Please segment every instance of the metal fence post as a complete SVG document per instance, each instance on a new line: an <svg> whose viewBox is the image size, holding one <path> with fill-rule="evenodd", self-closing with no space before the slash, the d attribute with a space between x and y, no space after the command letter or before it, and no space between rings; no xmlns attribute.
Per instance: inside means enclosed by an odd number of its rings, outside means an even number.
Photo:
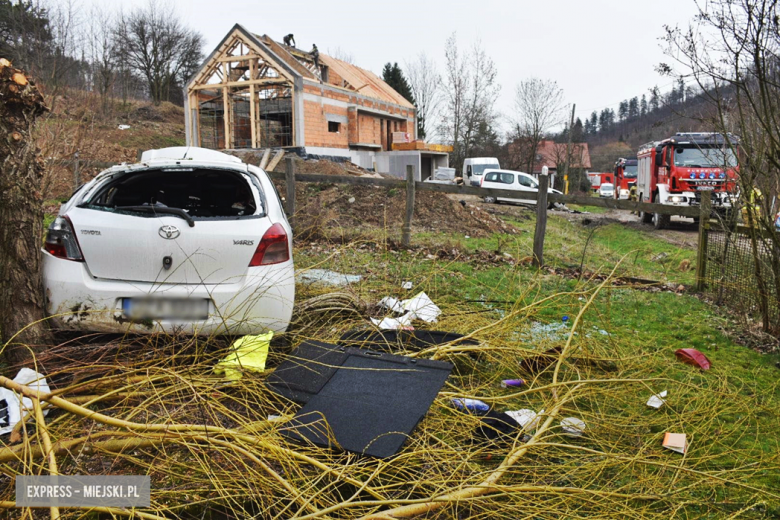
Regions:
<svg viewBox="0 0 780 520"><path fill-rule="evenodd" d="M704 291L706 284L707 250L711 211L712 210L711 201L712 191L706 191L702 193L699 221L699 234L697 258L696 271L696 291Z"/></svg>
<svg viewBox="0 0 780 520"><path fill-rule="evenodd" d="M294 225L295 203L295 166L293 156L286 157L286 170L285 174L286 186L286 207L288 218L292 227Z"/></svg>
<svg viewBox="0 0 780 520"><path fill-rule="evenodd" d="M539 178L539 183L537 201L537 215L533 248L533 264L538 267L542 267L544 264L543 258L544 240L544 236L546 232L548 185L549 180L547 167L545 166Z"/></svg>
<svg viewBox="0 0 780 520"><path fill-rule="evenodd" d="M415 197L415 186L414 167L411 165L407 165L406 170L406 209L403 227L402 230L402 245L406 247L410 246L411 234L411 223L414 211Z"/></svg>

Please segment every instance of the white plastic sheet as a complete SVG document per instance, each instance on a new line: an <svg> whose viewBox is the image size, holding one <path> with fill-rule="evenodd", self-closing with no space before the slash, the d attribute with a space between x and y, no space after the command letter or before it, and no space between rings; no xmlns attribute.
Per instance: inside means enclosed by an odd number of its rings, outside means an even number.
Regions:
<svg viewBox="0 0 780 520"><path fill-rule="evenodd" d="M23 397L6 388L0 388L0 400L5 401L7 409L7 417L0 418L0 435L11 432L16 424L29 413L34 413L32 400L26 397ZM35 371L28 368L22 368L17 374L13 381L19 384L28 386L44 394L50 393L50 389L43 375ZM48 410L44 410L44 415L48 413Z"/></svg>

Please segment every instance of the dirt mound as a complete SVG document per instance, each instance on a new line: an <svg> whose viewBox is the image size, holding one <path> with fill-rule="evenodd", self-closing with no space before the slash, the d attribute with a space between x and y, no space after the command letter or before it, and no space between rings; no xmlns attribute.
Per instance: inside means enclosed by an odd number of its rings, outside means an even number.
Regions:
<svg viewBox="0 0 780 520"><path fill-rule="evenodd" d="M301 184L296 187L296 229L301 238L313 238L326 237L341 233L374 228L386 229L390 232L401 232L406 203L405 191L397 188L343 185ZM476 237L484 237L496 233L519 234L519 230L474 205L460 203L439 192L417 191L412 227L414 232L429 231L451 232ZM284 187L279 185L280 193L284 193Z"/></svg>

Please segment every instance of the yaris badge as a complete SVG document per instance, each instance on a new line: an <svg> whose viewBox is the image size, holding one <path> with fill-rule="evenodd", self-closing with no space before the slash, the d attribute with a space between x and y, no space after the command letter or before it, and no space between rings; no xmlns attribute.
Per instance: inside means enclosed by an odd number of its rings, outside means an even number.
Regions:
<svg viewBox="0 0 780 520"><path fill-rule="evenodd" d="M168 225L160 227L158 234L163 238L171 240L172 239L176 239L180 234L180 230L176 226Z"/></svg>

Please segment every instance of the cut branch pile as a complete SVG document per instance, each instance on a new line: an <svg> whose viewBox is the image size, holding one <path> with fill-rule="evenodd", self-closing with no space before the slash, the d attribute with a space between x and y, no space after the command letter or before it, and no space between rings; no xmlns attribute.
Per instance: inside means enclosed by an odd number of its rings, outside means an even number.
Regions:
<svg viewBox="0 0 780 520"><path fill-rule="evenodd" d="M714 369L704 374L670 359L668 368L658 371L642 351L653 347L640 339L627 346L600 334L589 337L582 325L588 306L603 296L599 291L611 283L609 277L601 284L510 307L500 320L489 312L464 312L462 305L442 303L443 315L437 328L471 334L482 343L475 370L454 372L427 415L396 458L381 460L294 443L279 433L298 407L264 387L266 374L248 373L233 383L213 374L213 365L225 354L226 340L152 336L100 344L83 341L60 345L39 360L54 391L45 396L0 376L0 384L39 402L50 410L46 418L36 412L0 450L0 466L4 475L56 473L102 475L149 474L152 482L152 506L141 511L102 509L106 513L144 518L373 518L642 518L754 516L780 508L780 493L769 483L778 481L779 451L739 432L757 430L761 416L779 417L776 402L742 392L741 383ZM294 346L306 338L333 341L346 329L364 324L367 306L351 292L317 296L298 304L294 321L299 327L286 338ZM500 410L533 409L542 415L538 427L501 441L479 440L474 434L480 418L452 409L450 398L477 397ZM530 325L538 312L586 296L566 337L528 340ZM521 360L558 346L555 362L534 372L522 372ZM687 433L691 449L684 456L660 447L666 431ZM448 360L475 348L446 344L416 355ZM568 437L559 424L562 417L579 417L588 425L583 437ZM668 403L656 411L644 405L647 397L668 389ZM0 507L12 507L13 481L7 477L0 491ZM522 389L501 389L500 380L522 376L528 384ZM57 515L77 517L85 512L62 508ZM284 357L272 351L271 364Z"/></svg>

